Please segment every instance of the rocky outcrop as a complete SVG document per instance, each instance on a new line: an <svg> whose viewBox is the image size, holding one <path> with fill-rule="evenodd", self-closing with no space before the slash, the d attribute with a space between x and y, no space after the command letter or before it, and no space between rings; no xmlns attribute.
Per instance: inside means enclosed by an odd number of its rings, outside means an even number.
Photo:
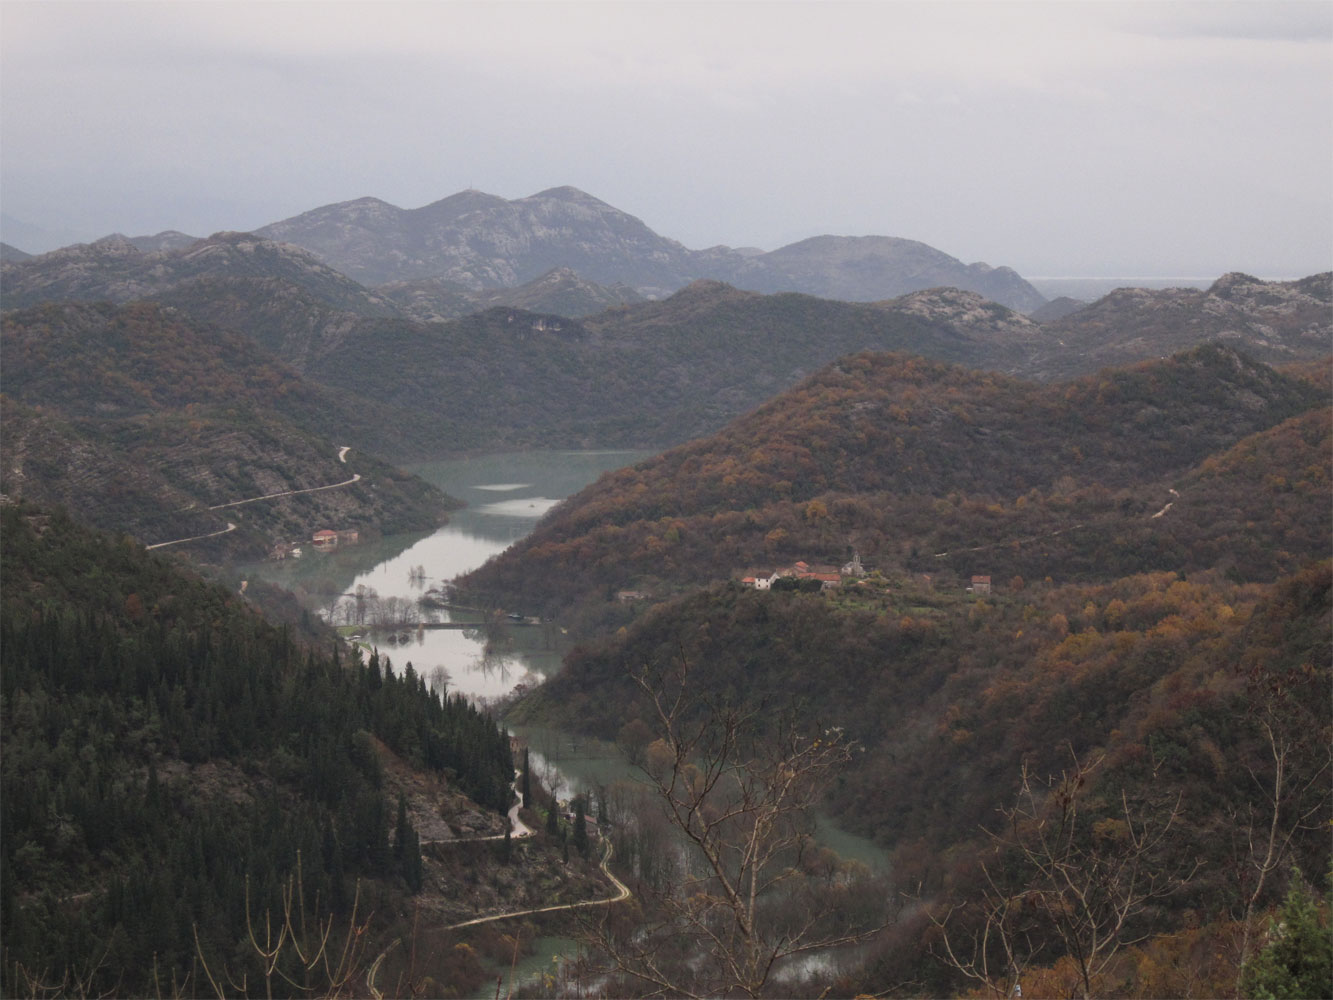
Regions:
<svg viewBox="0 0 1333 1000"><path fill-rule="evenodd" d="M1333 350L1333 273L1328 272L1289 282L1266 281L1236 271L1222 276L1207 290L1179 288L1157 290L1122 288L1079 310L1044 325L1053 340L1049 350L1033 361L1034 374L1053 377L1104 366L1168 355L1205 341L1221 341L1269 364L1324 358Z"/></svg>
<svg viewBox="0 0 1333 1000"><path fill-rule="evenodd" d="M181 249L145 251L128 238L116 234L91 244L79 244L0 267L0 279L6 308L18 308L47 301L109 301L121 303L162 294L189 280L205 277L278 279L304 289L329 306L367 316L393 314L392 305L316 258L310 251L243 233L219 233Z"/></svg>

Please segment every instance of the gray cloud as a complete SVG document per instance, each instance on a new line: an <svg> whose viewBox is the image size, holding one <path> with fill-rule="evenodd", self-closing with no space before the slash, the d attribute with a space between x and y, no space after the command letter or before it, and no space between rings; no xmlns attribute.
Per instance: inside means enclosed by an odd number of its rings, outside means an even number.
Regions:
<svg viewBox="0 0 1333 1000"><path fill-rule="evenodd" d="M0 3L0 196L7 217L84 234L250 228L327 203L370 194L413 208L471 185L510 198L573 183L694 248L719 243L770 247L818 233L875 233L921 239L961 258L1013 265L1029 273L1305 273L1330 267L1333 207L1327 168L1333 149L1330 42L1317 36L1325 5L646 3L37 4Z"/></svg>

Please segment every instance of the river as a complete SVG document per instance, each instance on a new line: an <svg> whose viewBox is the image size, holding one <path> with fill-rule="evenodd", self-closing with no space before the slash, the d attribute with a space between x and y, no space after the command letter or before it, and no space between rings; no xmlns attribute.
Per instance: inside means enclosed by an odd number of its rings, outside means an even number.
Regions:
<svg viewBox="0 0 1333 1000"><path fill-rule="evenodd" d="M418 598L478 566L530 533L542 514L605 472L625 466L651 453L635 451L543 451L491 455L412 466L408 469L466 503L443 528L424 534L388 536L374 543L344 546L323 553L305 545L301 558L247 566L247 573L291 589L310 608L336 624L364 624L406 610L414 621L419 617ZM558 670L567 645L557 625L463 629L364 629L364 639L401 668L409 662L434 685L447 684L447 691L486 701L512 693L518 686L534 686ZM430 609L425 616L441 622L477 622L478 616L458 611Z"/></svg>
<svg viewBox="0 0 1333 1000"><path fill-rule="evenodd" d="M386 537L373 543L346 546L324 553L307 546L301 558L247 566L246 573L287 587L311 609L336 623L371 618L393 600L417 615L416 599L497 555L532 531L542 514L604 473L640 460L651 453L632 451L542 451L500 454L410 466L411 471L468 504L451 516L449 524L431 533ZM558 671L568 643L558 625L484 627L475 628L406 630L361 628L362 642L377 648L400 668L409 663L433 685L485 702L537 684ZM563 798L634 775L634 770L613 745L558 730L525 727L515 731L530 745L535 774ZM885 853L871 841L845 832L820 817L816 838L846 858L855 858L877 872L886 868ZM570 939L541 940L539 954L520 964L518 979L550 964L552 953L570 953L575 944ZM425 612L441 622L466 622L477 619L464 612L441 609Z"/></svg>

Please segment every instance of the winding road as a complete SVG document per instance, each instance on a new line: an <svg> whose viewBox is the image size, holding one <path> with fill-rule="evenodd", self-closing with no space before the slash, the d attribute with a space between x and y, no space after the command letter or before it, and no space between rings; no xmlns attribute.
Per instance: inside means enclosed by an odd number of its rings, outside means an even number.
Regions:
<svg viewBox="0 0 1333 1000"><path fill-rule="evenodd" d="M610 870L609 865L612 852L611 840L607 837L599 869L616 888L616 894L602 899L584 900L571 903L506 912L474 918L440 928L444 930L453 930L511 918L596 906L610 905L628 899L632 894L631 889ZM367 970L366 984L371 996L378 1000L383 1000L383 994L377 989L375 981L381 964L393 948L400 944L400 940L395 940L390 946L380 953ZM534 836L535 831L519 820L518 812L522 805L522 794L514 788L519 800L509 811L509 818L512 825L511 836L516 839ZM423 841L423 843L469 843L504 839L503 835L445 841Z"/></svg>
<svg viewBox="0 0 1333 1000"><path fill-rule="evenodd" d="M214 511L270 499L292 496L345 487L360 481L362 477L358 472L349 479L336 483L317 487L279 492L210 506L205 510ZM237 526L229 521L225 529L210 533L148 545L146 549L154 549L218 536L235 530ZM346 463L346 455L351 446L341 446L337 457L341 463ZM188 507L181 510L186 511L194 508Z"/></svg>
<svg viewBox="0 0 1333 1000"><path fill-rule="evenodd" d="M219 531L206 534L149 545L144 548L150 550L172 545L218 536L236 530L237 524L228 521L226 528Z"/></svg>
<svg viewBox="0 0 1333 1000"><path fill-rule="evenodd" d="M1151 516L1154 519L1159 518L1166 514L1174 505L1174 500L1165 504L1165 506ZM1168 488L1172 496L1178 499L1180 495L1178 491L1173 488Z"/></svg>
<svg viewBox="0 0 1333 1000"><path fill-rule="evenodd" d="M618 888L616 895L602 899L588 900L484 916L446 926L441 930L453 930L506 919L559 911L613 904L628 899L632 893L628 886L609 870L609 863L612 851L610 840L607 840L599 870ZM379 967L392 949L399 944L400 940L396 940L379 955L367 970L366 984L371 996L378 1000L383 1000L383 995L375 985Z"/></svg>
<svg viewBox="0 0 1333 1000"><path fill-rule="evenodd" d="M270 499L310 493L343 487L353 484L361 480L362 476L358 473L349 479L338 483L304 489L278 492L217 505L209 506L207 510L218 510Z"/></svg>
<svg viewBox="0 0 1333 1000"><path fill-rule="evenodd" d="M475 918L444 927L445 931L511 918L595 906L609 905L629 898L631 894L630 888L609 870L609 863L612 852L610 839L606 839L602 862L599 867L602 872L616 887L618 891L614 896L601 899L588 900L497 914Z"/></svg>

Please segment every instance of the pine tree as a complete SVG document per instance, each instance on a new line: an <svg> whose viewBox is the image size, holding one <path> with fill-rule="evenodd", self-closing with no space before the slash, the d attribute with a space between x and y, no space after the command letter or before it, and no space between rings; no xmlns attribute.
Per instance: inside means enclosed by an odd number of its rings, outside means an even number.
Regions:
<svg viewBox="0 0 1333 1000"><path fill-rule="evenodd" d="M1269 933L1270 941L1245 968L1242 977L1242 992L1248 997L1281 999L1326 996L1333 981L1333 925L1321 911L1317 897L1307 890L1299 871L1293 871L1290 891Z"/></svg>

